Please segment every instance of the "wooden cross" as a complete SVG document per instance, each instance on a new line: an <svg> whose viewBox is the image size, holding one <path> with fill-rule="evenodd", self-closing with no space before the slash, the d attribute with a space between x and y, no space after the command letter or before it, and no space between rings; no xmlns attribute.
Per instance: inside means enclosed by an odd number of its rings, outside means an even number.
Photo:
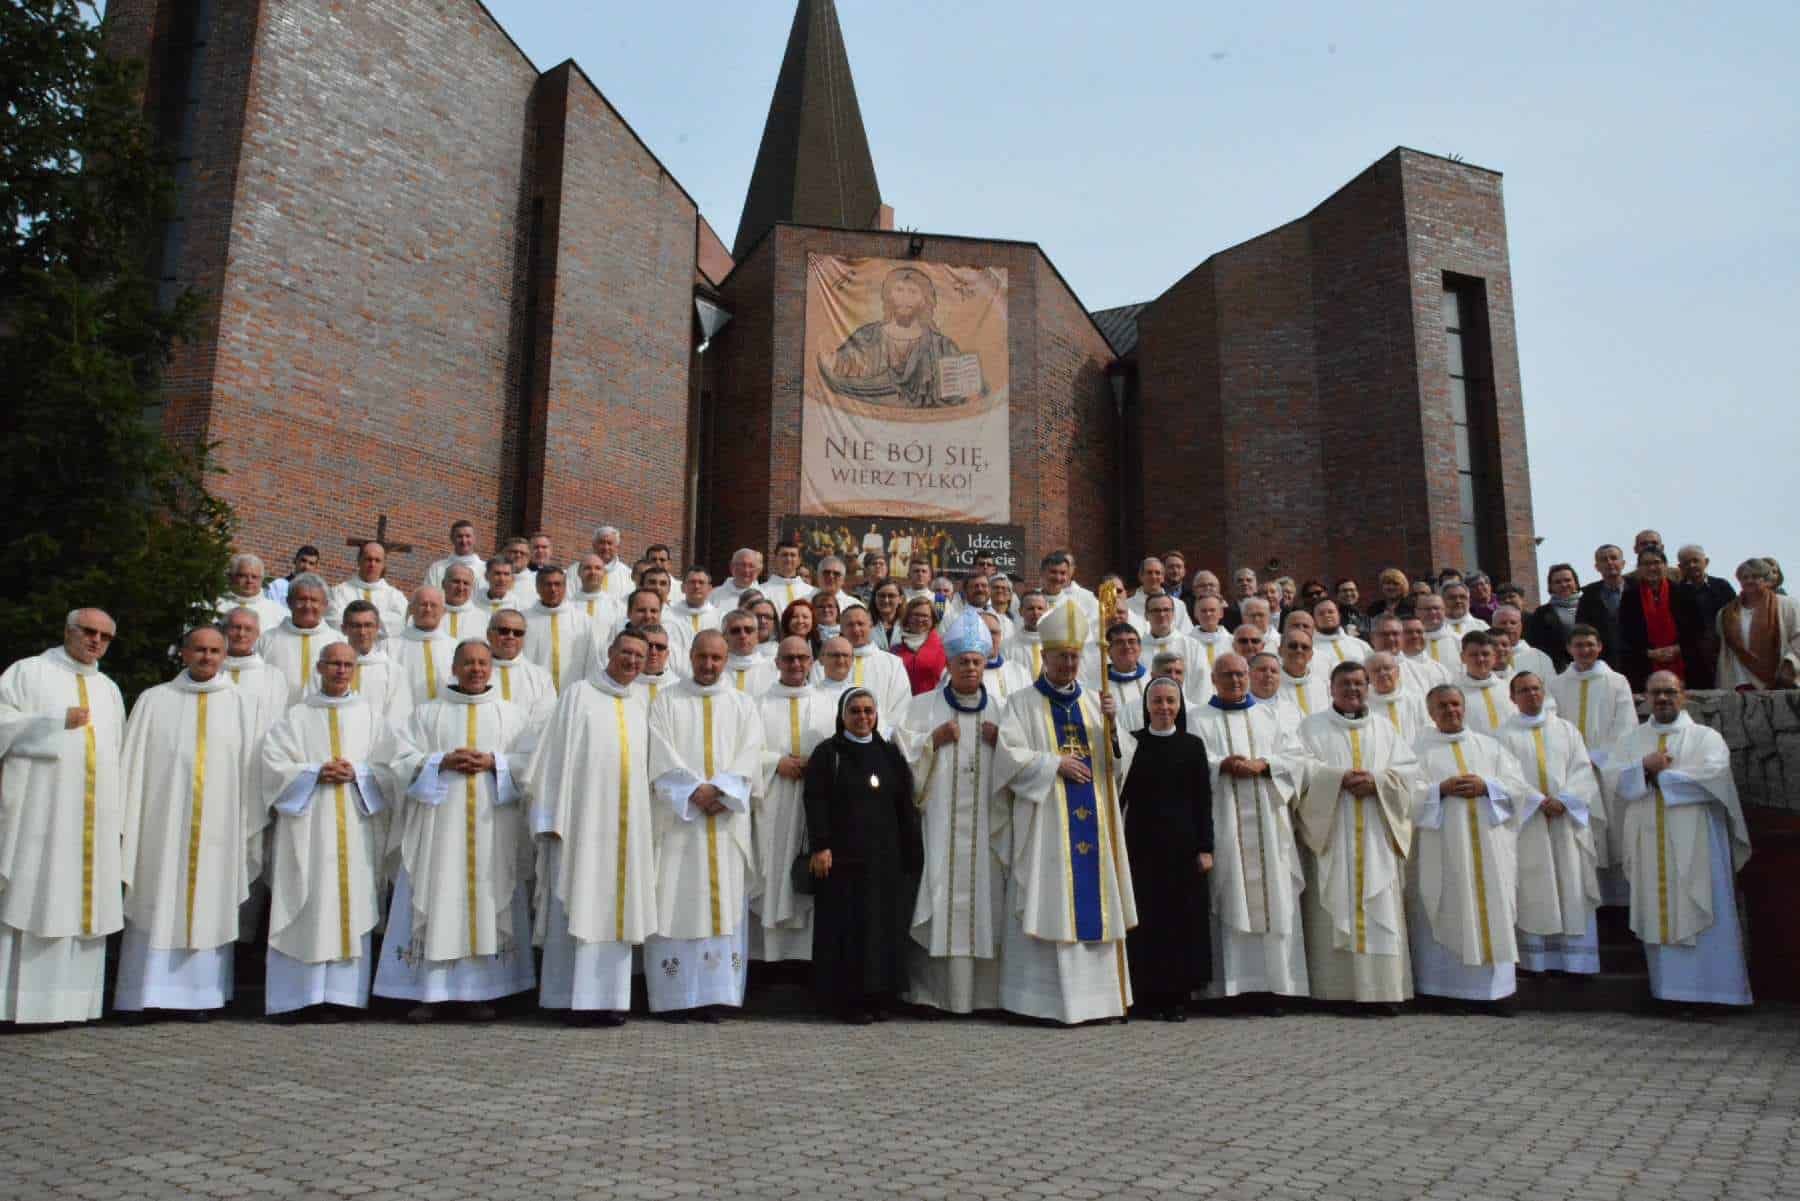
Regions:
<svg viewBox="0 0 1800 1201"><path fill-rule="evenodd" d="M350 536L347 540L347 545L358 550L366 543L372 541L379 543L387 552L400 554L409 553L413 550L412 544L388 542L388 516L381 513L378 517L377 529L373 538Z"/></svg>

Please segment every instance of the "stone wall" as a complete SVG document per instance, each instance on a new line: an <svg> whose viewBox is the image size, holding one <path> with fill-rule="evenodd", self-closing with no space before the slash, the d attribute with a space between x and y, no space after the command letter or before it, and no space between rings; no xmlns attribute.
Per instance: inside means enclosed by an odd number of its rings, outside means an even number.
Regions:
<svg viewBox="0 0 1800 1201"><path fill-rule="evenodd" d="M1734 775L1741 803L1800 815L1800 690L1749 693L1711 691L1689 693L1688 711L1695 721L1720 731L1731 751Z"/></svg>

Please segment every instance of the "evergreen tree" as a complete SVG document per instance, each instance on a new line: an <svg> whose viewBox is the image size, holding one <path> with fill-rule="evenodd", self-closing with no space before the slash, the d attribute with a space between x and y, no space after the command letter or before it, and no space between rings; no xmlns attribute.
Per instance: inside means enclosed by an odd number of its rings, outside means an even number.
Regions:
<svg viewBox="0 0 1800 1201"><path fill-rule="evenodd" d="M149 257L174 202L174 189L141 106L142 67L108 55L98 10L74 0L8 0L0 9L0 347L6 402L0 409L0 564L0 652L6 663L60 641L65 612L88 604L103 607L117 620L118 637L103 665L129 697L169 676L171 647L185 627L206 618L206 601L220 594L230 544L232 513L206 488L207 449L174 447L162 434L156 406L160 375L176 342L193 327L198 299L191 293L159 305Z"/></svg>

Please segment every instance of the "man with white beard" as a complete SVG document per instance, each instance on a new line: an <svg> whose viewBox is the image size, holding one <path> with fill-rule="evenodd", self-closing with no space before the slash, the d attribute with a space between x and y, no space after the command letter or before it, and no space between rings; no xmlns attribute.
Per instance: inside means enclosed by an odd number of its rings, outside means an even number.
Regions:
<svg viewBox="0 0 1800 1201"><path fill-rule="evenodd" d="M450 662L458 642L451 638L444 624L444 595L441 590L427 586L414 590L411 607L412 616L398 638L391 639L387 648L414 708L428 702L440 700L451 681ZM470 630L466 639L478 637L478 630Z"/></svg>
<svg viewBox="0 0 1800 1201"><path fill-rule="evenodd" d="M814 657L806 639L792 635L780 641L775 662L779 677L764 691L757 705L763 728L761 767L762 794L753 813L752 837L763 890L751 900L750 959L771 962L811 960L813 897L793 889L793 867L806 846L803 786L806 766L814 749L835 732L835 706L810 683Z"/></svg>
<svg viewBox="0 0 1800 1201"><path fill-rule="evenodd" d="M287 711L289 700L287 683L281 674L268 665L255 650L261 634L256 612L249 608L239 608L227 613L221 625L228 646L224 667L227 678L251 699L257 713L255 728L259 737Z"/></svg>
<svg viewBox="0 0 1800 1201"><path fill-rule="evenodd" d="M288 591L288 612L278 625L264 627L255 650L268 665L280 673L287 686L288 704L296 704L317 687L317 653L323 646L345 640L340 632L329 627L323 620L327 601L327 588L322 577L304 572L291 580Z"/></svg>
<svg viewBox="0 0 1800 1201"><path fill-rule="evenodd" d="M465 519L459 519L452 524L450 531L452 554L433 562L426 570L423 582L425 586L441 587L446 572L451 565L459 563L469 568L472 573L479 573L485 565L485 558L476 552L476 532L473 523Z"/></svg>
<svg viewBox="0 0 1800 1201"><path fill-rule="evenodd" d="M524 731L523 715L492 686L491 652L485 643L471 638L454 647L449 678L435 699L423 700L395 736L392 757L385 766L404 791L394 818L395 887L373 994L415 1002L407 1018L418 1023L434 1021L441 1003L462 1002L471 1020L493 1020L492 1000L530 989L535 983L528 890L529 850L519 803L527 762L515 751Z"/></svg>
<svg viewBox="0 0 1800 1201"><path fill-rule="evenodd" d="M122 765L124 788L123 857L126 904L115 1005L119 1010L172 1009L200 1015L228 1004L233 993L233 952L239 929L239 907L249 896L249 882L260 873L266 806L248 785L256 740L254 703L224 676L225 637L211 626L189 631L180 644L185 668L173 681L151 688L139 697L126 728Z"/></svg>
<svg viewBox="0 0 1800 1201"><path fill-rule="evenodd" d="M263 591L264 571L263 561L257 555L241 553L233 555L229 562L227 574L228 590L214 605L216 612L222 617L239 608L246 608L255 612L263 629L268 630L280 624L287 615L287 610L282 604L267 596Z"/></svg>
<svg viewBox="0 0 1800 1201"><path fill-rule="evenodd" d="M379 614L385 635L390 636L398 632L405 620L407 608L407 596L385 579L386 549L380 541L368 541L359 548L355 576L334 587L328 595L326 619L328 624L340 628L342 612L350 602L360 599L374 606Z"/></svg>
<svg viewBox="0 0 1800 1201"><path fill-rule="evenodd" d="M1544 681L1531 671L1515 674L1509 687L1517 712L1503 724L1499 739L1514 757L1521 774L1535 789L1526 796L1518 822L1518 931L1520 966L1526 970L1594 974L1600 969L1596 917L1600 896L1592 815L1602 809L1598 782L1582 738L1573 725L1548 711Z"/></svg>
<svg viewBox="0 0 1800 1201"><path fill-rule="evenodd" d="M1000 1008L999 953L1004 920L1006 791L995 783L994 756L1003 704L984 687L983 672L991 644L991 633L975 612L965 610L943 634L949 666L946 686L914 697L898 721L897 745L908 760L923 816L924 869L911 919L912 936L908 950L908 1002L958 1014Z"/></svg>
<svg viewBox="0 0 1800 1201"><path fill-rule="evenodd" d="M1607 772L1621 811L1617 815L1630 891L1630 926L1642 941L1648 963L1652 996L1667 1003L1748 1006L1752 1002L1736 905L1735 877L1752 853L1747 828L1735 788L1728 746L1718 732L1694 722L1684 709L1686 695L1677 676L1659 670L1645 681L1651 716L1616 745Z"/></svg>
<svg viewBox="0 0 1800 1201"><path fill-rule="evenodd" d="M120 760L127 715L119 689L97 666L115 639L116 624L103 610L83 607L66 615L62 645L10 665L0 677L0 879L7 883L0 891L0 1022L25 1024L91 1021L101 1017L107 938L123 923L121 844L125 802Z"/></svg>
<svg viewBox="0 0 1800 1201"><path fill-rule="evenodd" d="M1364 662L1369 674L1371 687L1366 698L1372 717L1388 722L1402 739L1411 745L1430 724L1422 696L1407 688L1397 659L1387 652L1375 651Z"/></svg>
<svg viewBox="0 0 1800 1201"><path fill-rule="evenodd" d="M388 729L382 715L351 688L358 657L351 645L333 644L321 649L318 670L320 688L284 715L262 742L259 759L265 786L263 797L275 814L270 867L270 907L265 1012L273 1016L326 1005L358 1010L367 1008L372 976L371 934L380 919L383 852L387 825L383 815L389 804L376 763L387 754Z"/></svg>
<svg viewBox="0 0 1800 1201"><path fill-rule="evenodd" d="M756 701L724 678L727 651L724 635L707 629L695 637L690 649L690 677L664 693L650 706L649 774L654 796L657 860L657 933L645 941L644 958L650 1011L717 1022L719 1008L742 1005L748 953L748 898L756 883L749 812L761 782L762 726Z"/></svg>
<svg viewBox="0 0 1800 1201"><path fill-rule="evenodd" d="M1516 823L1527 789L1509 752L1494 738L1465 727L1463 694L1453 686L1439 686L1426 697L1433 724L1415 742L1425 788L1415 805L1411 876L1407 892L1415 988L1419 993L1456 1002L1488 1003L1506 999L1515 993L1517 891Z"/></svg>
<svg viewBox="0 0 1800 1201"><path fill-rule="evenodd" d="M1291 816L1297 781L1291 748L1272 709L1254 703L1249 694L1249 666L1241 656L1227 651L1214 661L1212 694L1205 704L1188 712L1189 730L1204 741L1212 774L1215 858L1210 875L1213 961L1210 995L1228 997L1252 994L1307 996L1308 984L1300 898L1305 883Z"/></svg>
<svg viewBox="0 0 1800 1201"><path fill-rule="evenodd" d="M532 830L536 838L540 895L537 937L544 950L539 1005L567 1012L571 1024L623 1025L630 1003L633 950L654 931L656 919L656 869L647 755L648 717L646 702L632 687L648 651L642 633L627 626L614 636L605 653L604 666L566 685L528 769Z"/></svg>

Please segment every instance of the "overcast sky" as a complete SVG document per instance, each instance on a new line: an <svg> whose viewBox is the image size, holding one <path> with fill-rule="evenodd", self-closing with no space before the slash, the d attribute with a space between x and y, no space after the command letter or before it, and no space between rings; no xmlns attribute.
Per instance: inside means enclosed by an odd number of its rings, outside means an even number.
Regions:
<svg viewBox="0 0 1800 1201"><path fill-rule="evenodd" d="M1793 343L1800 240L1800 103L1792 51L1800 42L1800 6L1789 1L1706 6L1648 3L1453 5L1204 4L1142 0L1110 4L1061 0L920 0L902 5L840 0L840 16L883 195L905 227L1039 242L1091 310L1152 298L1206 256L1301 215L1397 144L1450 155L1503 172L1541 566L1572 559L1587 580L1594 546L1654 525L1673 545L1699 539L1722 575L1750 554L1772 554L1800 571L1789 498L1800 437L1800 394L1791 367L1757 369L1756 360ZM652 5L490 0L490 8L540 68L574 57L731 242L794 8L791 0L723 0Z"/></svg>

